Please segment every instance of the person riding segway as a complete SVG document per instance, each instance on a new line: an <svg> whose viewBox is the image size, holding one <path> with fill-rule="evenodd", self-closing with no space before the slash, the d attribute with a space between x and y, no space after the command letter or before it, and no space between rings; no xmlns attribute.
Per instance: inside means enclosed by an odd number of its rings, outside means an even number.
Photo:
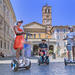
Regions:
<svg viewBox="0 0 75 75"><path fill-rule="evenodd" d="M42 39L42 43L39 44L39 48L38 52L40 57L39 60L39 66L42 62L43 63L49 64L49 56L48 51L48 47L46 43L46 40L44 39Z"/></svg>
<svg viewBox="0 0 75 75"><path fill-rule="evenodd" d="M75 42L74 38L75 36L75 32L73 31L73 27L71 27L73 26L69 27L70 33L68 33L66 38L63 40L67 40L67 47L66 45L67 51L68 59L64 59L64 61L65 65L73 63L75 64L74 60L75 62ZM73 54L73 58L72 60L72 56Z"/></svg>
<svg viewBox="0 0 75 75"><path fill-rule="evenodd" d="M11 63L11 67L13 71L16 71L20 68L25 68L29 67L30 69L31 64L30 60L26 59L24 60L25 56L24 58L24 43L28 43L24 40L24 36L23 35L27 33L24 33L22 29L19 27L22 25L23 21L22 20L17 22L17 26L14 26L14 29L16 36L14 43L14 46L13 46L16 51L16 59L13 59ZM23 61L23 62L20 63L19 59L20 55L20 51L22 51ZM26 61L27 64L25 64Z"/></svg>

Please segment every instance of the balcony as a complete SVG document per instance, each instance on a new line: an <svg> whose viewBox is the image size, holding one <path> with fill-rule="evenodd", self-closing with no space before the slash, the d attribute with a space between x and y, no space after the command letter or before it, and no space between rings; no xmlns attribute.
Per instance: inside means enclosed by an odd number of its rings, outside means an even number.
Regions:
<svg viewBox="0 0 75 75"><path fill-rule="evenodd" d="M28 39L28 41L35 42L39 42L43 39L39 38L37 39L31 38L33 39ZM46 41L49 42L56 42L56 39L52 38L53 39L47 39L46 37Z"/></svg>

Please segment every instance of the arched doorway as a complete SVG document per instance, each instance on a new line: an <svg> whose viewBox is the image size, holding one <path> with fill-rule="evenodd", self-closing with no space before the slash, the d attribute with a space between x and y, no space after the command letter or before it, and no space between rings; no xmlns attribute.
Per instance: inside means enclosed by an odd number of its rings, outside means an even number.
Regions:
<svg viewBox="0 0 75 75"><path fill-rule="evenodd" d="M52 45L49 46L49 51L51 54L54 53L54 46Z"/></svg>
<svg viewBox="0 0 75 75"><path fill-rule="evenodd" d="M37 55L38 53L38 48L39 48L37 44L33 45L33 55Z"/></svg>

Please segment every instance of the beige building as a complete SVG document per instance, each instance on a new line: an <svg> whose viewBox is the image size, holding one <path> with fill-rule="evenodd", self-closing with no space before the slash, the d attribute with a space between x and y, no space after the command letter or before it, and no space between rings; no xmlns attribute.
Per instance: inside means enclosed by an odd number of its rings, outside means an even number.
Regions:
<svg viewBox="0 0 75 75"><path fill-rule="evenodd" d="M6 56L12 56L14 54L13 51L13 45L14 33L12 27L16 21L16 19L12 6L10 2L10 0L0 0L0 52L1 52Z"/></svg>

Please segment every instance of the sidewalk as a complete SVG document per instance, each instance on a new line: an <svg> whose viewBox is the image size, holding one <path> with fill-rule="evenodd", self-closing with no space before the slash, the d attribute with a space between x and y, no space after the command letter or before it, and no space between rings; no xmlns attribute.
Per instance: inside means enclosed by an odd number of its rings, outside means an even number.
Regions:
<svg viewBox="0 0 75 75"><path fill-rule="evenodd" d="M64 58L57 57L56 59L53 59L51 55L49 58L50 58L50 62L64 62Z"/></svg>
<svg viewBox="0 0 75 75"><path fill-rule="evenodd" d="M52 56L49 57L51 63L52 62L64 62L64 58L58 57L55 59L52 58ZM35 56L35 58L38 58L40 56Z"/></svg>

